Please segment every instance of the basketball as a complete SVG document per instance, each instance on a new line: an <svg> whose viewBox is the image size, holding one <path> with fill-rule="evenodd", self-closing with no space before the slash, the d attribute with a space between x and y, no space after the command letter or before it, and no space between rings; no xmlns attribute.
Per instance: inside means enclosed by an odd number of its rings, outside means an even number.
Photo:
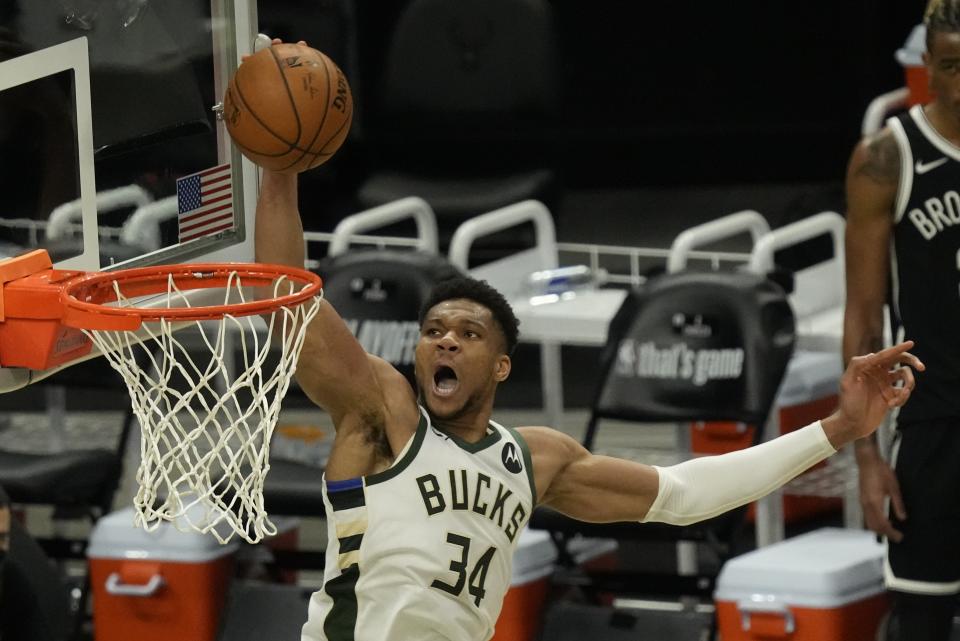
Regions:
<svg viewBox="0 0 960 641"><path fill-rule="evenodd" d="M314 168L328 160L340 147L346 138L352 121L353 101L347 79L337 65L321 52L301 44L283 43L266 48L245 59L229 81L224 100L223 117L228 132L242 154L263 168L284 173L297 173Z"/></svg>

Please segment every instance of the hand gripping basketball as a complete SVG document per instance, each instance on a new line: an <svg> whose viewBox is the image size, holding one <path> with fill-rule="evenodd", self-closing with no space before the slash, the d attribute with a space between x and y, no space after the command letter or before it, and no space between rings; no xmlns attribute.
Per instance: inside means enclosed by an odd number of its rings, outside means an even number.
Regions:
<svg viewBox="0 0 960 641"><path fill-rule="evenodd" d="M265 169L288 174L297 173L316 167L328 160L340 147L346 138L352 121L353 99L347 79L337 65L325 55L302 42L294 44L275 41L272 45L244 59L228 84L223 105L223 118L228 132L242 154Z"/></svg>

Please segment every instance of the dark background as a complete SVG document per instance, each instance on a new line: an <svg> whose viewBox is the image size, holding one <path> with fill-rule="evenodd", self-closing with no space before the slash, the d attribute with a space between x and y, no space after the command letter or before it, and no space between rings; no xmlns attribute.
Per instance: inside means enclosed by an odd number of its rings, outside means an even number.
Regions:
<svg viewBox="0 0 960 641"><path fill-rule="evenodd" d="M557 212L560 240L663 245L678 230L705 219L747 207L761 209L774 226L825 208L842 209L842 178L849 153L858 138L863 111L874 96L903 85L903 70L893 57L923 13L925 1L853 0L697 2L638 2L607 0L557 0L553 2L560 45L562 108L557 122L533 135L528 132L471 153L483 165L521 155L554 165L561 177L565 195ZM405 2L397 0L363 0L351 3L346 21L334 0L289 0L260 4L261 31L289 40L302 38L328 52L347 70L355 93L357 117L351 138L330 165L302 176L301 198L308 227L327 230L357 203L351 199L359 183L385 159L382 131L390 124L378 121L378 85L391 30ZM624 238L625 225L638 221L667 221L667 228L644 223L645 235ZM414 136L405 142L405 153L415 154L419 143Z"/></svg>
<svg viewBox="0 0 960 641"><path fill-rule="evenodd" d="M450 162L468 171L524 164L551 167L558 176L563 197L552 204L561 240L663 246L682 228L742 208L759 209L775 226L824 208L842 209L842 175L865 108L874 96L903 85L903 71L893 57L922 15L926 0L761 0L662 2L619 0L544 0L552 9L559 48L559 107L554 120L506 129L491 139L488 128L405 128L384 113L381 83L395 24L409 0L264 0L259 3L260 31L288 41L303 39L329 54L348 74L355 96L355 120L348 142L326 166L301 176L302 211L308 228L329 230L344 216L362 208L356 194L369 176L392 163L423 165ZM180 175L212 164L215 150L209 51L198 44L209 40L209 23L198 0L152 0L131 30L121 29L114 2L86 3L103 9L92 31L65 24L61 4L0 0L0 38L35 49L81 35L91 39L95 126L98 190L139 181L160 191ZM150 58L157 58L147 74L121 65L127 55ZM203 96L172 90L191 87L194 74ZM170 60L171 41L181 60ZM49 18L26 19L47 10Z"/></svg>

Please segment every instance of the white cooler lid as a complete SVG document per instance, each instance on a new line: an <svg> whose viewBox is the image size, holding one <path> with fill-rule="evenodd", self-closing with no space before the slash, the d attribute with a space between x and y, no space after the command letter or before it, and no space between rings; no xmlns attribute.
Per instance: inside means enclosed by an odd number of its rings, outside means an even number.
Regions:
<svg viewBox="0 0 960 641"><path fill-rule="evenodd" d="M147 531L134 525L135 510L131 507L112 512L98 520L91 534L87 554L89 558L128 559L184 562L204 562L233 553L239 547L236 541L222 546L212 534L202 534L195 532L181 532L169 523L163 523L152 531Z"/></svg>
<svg viewBox="0 0 960 641"><path fill-rule="evenodd" d="M519 541L514 555L511 585L519 585L535 581L552 573L557 556L556 548L547 531L525 528L521 531Z"/></svg>
<svg viewBox="0 0 960 641"><path fill-rule="evenodd" d="M884 589L882 569L884 548L869 531L834 528L823 528L734 558L725 564L718 578L715 601L728 601L777 602L789 605L818 608L832 608L879 593Z"/></svg>
<svg viewBox="0 0 960 641"><path fill-rule="evenodd" d="M567 550L578 564L585 563L603 555L618 550L618 543L616 539L604 538L592 538L578 535L568 541Z"/></svg>
<svg viewBox="0 0 960 641"><path fill-rule="evenodd" d="M789 362L785 375L777 396L776 405L780 407L788 407L802 404L838 393L840 379L843 373L842 360L839 354L829 352L797 351Z"/></svg>
<svg viewBox="0 0 960 641"><path fill-rule="evenodd" d="M552 573L557 559L557 550L547 531L525 528L521 533L514 559L511 585L519 585L538 580ZM577 563L582 563L618 549L617 540L576 536L567 542L566 549Z"/></svg>

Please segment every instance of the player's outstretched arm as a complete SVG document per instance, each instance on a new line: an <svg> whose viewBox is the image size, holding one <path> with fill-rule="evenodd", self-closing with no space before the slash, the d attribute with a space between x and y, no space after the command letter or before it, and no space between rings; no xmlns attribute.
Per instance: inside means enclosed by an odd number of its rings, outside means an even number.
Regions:
<svg viewBox="0 0 960 641"><path fill-rule="evenodd" d="M296 373L298 383L311 400L327 410L339 431L344 417L349 413L374 417L382 413L384 400L373 363L331 305L323 300L317 315L307 330ZM298 207L296 176L264 171L257 208L255 232L256 261L304 268L304 235Z"/></svg>
<svg viewBox="0 0 960 641"><path fill-rule="evenodd" d="M547 428L523 428L522 432L530 447L538 492L542 503L577 519L594 522L637 521L656 521L683 525L707 519L762 497L833 453L842 446L870 433L877 428L888 410L906 402L915 383L912 369L923 370L923 364L908 352L914 343L909 341L877 353L852 359L842 378L840 407L833 415L804 428L751 448L718 456L699 458L669 467L659 468L590 453L568 436Z"/></svg>

